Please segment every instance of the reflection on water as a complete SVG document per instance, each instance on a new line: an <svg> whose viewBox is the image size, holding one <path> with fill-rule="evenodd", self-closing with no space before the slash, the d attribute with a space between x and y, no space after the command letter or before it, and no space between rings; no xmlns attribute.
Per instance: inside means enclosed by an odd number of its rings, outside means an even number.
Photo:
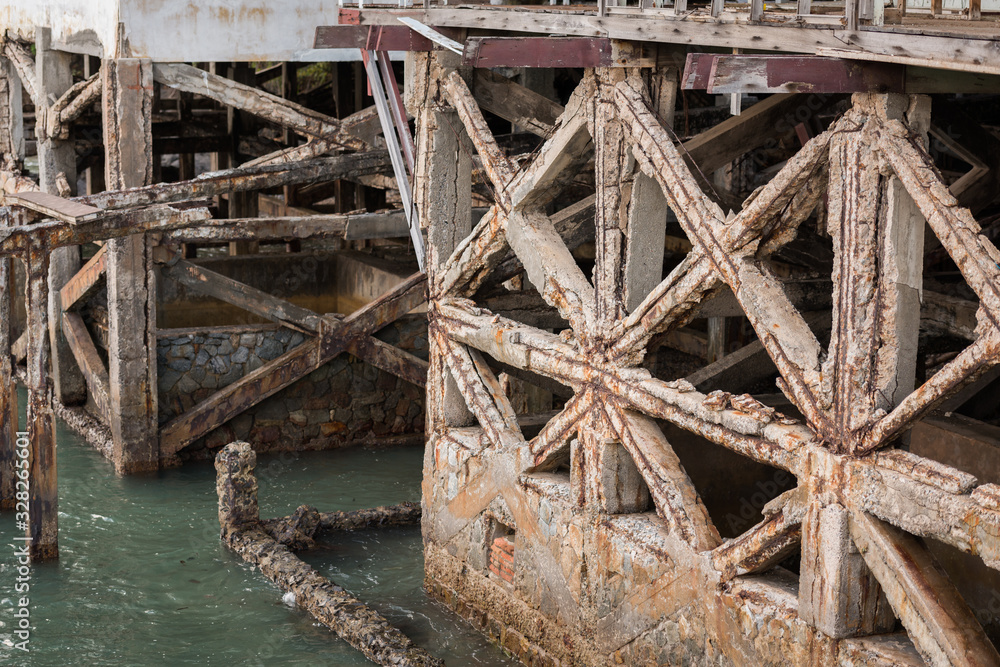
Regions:
<svg viewBox="0 0 1000 667"><path fill-rule="evenodd" d="M196 464L146 477L117 478L108 463L60 423L58 455L60 498L60 561L33 567L30 596L32 627L29 655L9 648L15 605L14 513L0 516L0 663L35 665L361 665L372 664L304 612L283 605L281 591L219 542L214 469L211 464ZM513 665L466 624L422 593L422 559L419 528L407 528L349 534L330 541L306 560L399 624L403 631L450 665ZM257 463L262 517L287 515L303 502L325 511L352 509L419 499L421 453L417 447L387 451L348 450L264 457Z"/></svg>

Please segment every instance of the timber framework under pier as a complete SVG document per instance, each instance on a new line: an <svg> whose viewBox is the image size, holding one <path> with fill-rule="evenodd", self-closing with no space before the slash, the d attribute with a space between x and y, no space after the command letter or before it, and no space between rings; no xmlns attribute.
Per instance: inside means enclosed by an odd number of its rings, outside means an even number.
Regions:
<svg viewBox="0 0 1000 667"><path fill-rule="evenodd" d="M356 442L421 442L423 427L422 395L426 372L425 278L415 251L411 210L392 205L400 199L376 108L365 104L367 76L357 51L346 61L315 66L298 86L296 73L310 65L287 61L270 66L215 62L202 68L143 57L113 57L129 51L122 42L76 45L67 26L27 28L15 18L3 26L0 86L3 226L0 230L0 483L4 509L24 510L33 561L58 555L55 414L82 432L124 474L148 472L193 459L206 459L235 437L251 439L259 451L333 447ZM27 387L27 448L17 448L18 408L14 376ZM381 55L379 78L395 91L393 64Z"/></svg>
<svg viewBox="0 0 1000 667"><path fill-rule="evenodd" d="M3 499L13 499L14 396L6 380L25 359L32 486L28 527L38 559L56 555L53 406L84 400L109 432L109 455L122 473L168 465L257 404L343 354L425 390L392 416L426 422L422 518L427 589L528 664L1000 664L1000 251L1000 62L993 1L732 3L601 2L594 5L334 7L284 13L310 19L281 31L245 17L240 41L220 10L199 18L124 12L134 23L83 30L69 21L35 30L30 16L5 10L3 129L5 227L0 230L0 392ZM159 421L156 309L168 295L209 295L270 322L300 343ZM186 249L225 242L231 263L271 241L290 245L320 239L356 245L341 279L381 285L340 314L286 298ZM352 52L355 105L324 113L289 84L296 60L330 60ZM82 155L86 112L100 98L106 191L72 197L76 170L100 164ZM334 401L349 388L271 421L336 429ZM376 333L417 308L426 359ZM33 107L39 183L23 173L27 103ZM175 182L158 183L158 138L182 156ZM20 258L26 306L18 334L11 259ZM186 153L215 153L215 173L195 177ZM177 63L269 60L257 70ZM175 330L167 360L180 361L188 333ZM364 415L386 414L377 381ZM104 287L106 326L89 314ZM225 131L194 134L211 112ZM85 55L86 69L74 76L69 54ZM212 39L188 39L187 25L206 30ZM197 357L168 370L206 368ZM311 425L309 412L328 414L332 422ZM281 75L280 95L260 88ZM265 432L238 437L264 447Z"/></svg>

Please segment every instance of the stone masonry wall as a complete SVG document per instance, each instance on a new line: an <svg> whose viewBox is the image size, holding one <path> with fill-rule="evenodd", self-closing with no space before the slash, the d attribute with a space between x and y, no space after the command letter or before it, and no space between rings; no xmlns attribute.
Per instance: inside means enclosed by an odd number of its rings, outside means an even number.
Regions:
<svg viewBox="0 0 1000 667"><path fill-rule="evenodd" d="M251 442L257 452L323 449L423 433L424 421L424 390L375 368L345 353L225 424L180 452L181 460L210 458L217 449L237 439ZM160 422L161 426L219 390L305 341L303 334L275 325L250 325L197 330L163 330L157 348ZM426 360L427 356L426 321L422 315L404 316L378 333L376 337Z"/></svg>

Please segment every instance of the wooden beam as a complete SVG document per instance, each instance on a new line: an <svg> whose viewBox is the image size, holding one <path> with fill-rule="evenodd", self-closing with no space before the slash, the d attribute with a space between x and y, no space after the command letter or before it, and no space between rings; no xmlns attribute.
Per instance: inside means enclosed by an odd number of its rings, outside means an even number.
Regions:
<svg viewBox="0 0 1000 667"><path fill-rule="evenodd" d="M179 202L207 198L234 191L263 190L286 185L314 183L366 174L380 173L389 167L388 155L383 151L371 151L290 163L282 163L234 169L202 175L193 180L174 183L164 183L101 193L74 199L104 209L132 208L160 203Z"/></svg>
<svg viewBox="0 0 1000 667"><path fill-rule="evenodd" d="M107 263L107 256L108 244L99 247L97 251L84 265L77 274L66 283L60 291L60 303L62 311L68 311L75 305L84 300L92 293L101 277L105 274Z"/></svg>
<svg viewBox="0 0 1000 667"><path fill-rule="evenodd" d="M63 313L62 326L67 341L75 359L86 381L89 396L93 401L103 419L107 420L110 413L110 396L109 375L81 316L75 312Z"/></svg>
<svg viewBox="0 0 1000 667"><path fill-rule="evenodd" d="M158 82L176 89L209 97L224 105L240 109L305 135L332 142L348 149L359 150L364 147L364 142L344 129L339 121L295 103L285 100L280 97L188 65L156 63L154 67L154 79Z"/></svg>
<svg viewBox="0 0 1000 667"><path fill-rule="evenodd" d="M102 84L100 74L98 73L88 78L75 84L63 93L61 97L49 108L47 120L49 124L48 131L49 136L64 140L69 139L72 122L86 111L91 106L101 98L102 92Z"/></svg>
<svg viewBox="0 0 1000 667"><path fill-rule="evenodd" d="M415 307L425 299L425 275L416 274L377 299L340 321L332 323L321 319L321 335L305 342L231 384L221 389L162 427L160 431L160 444L162 456L170 456L229 420L308 374L334 358L349 347L354 340L366 337ZM401 364L401 370L416 379L412 364ZM367 346L363 343L359 351Z"/></svg>
<svg viewBox="0 0 1000 667"><path fill-rule="evenodd" d="M964 601L952 582L922 541L863 512L851 512L850 533L865 561L878 578L893 608L908 631L910 638L928 664L937 666L956 665L1000 665L1000 655L987 637L976 616Z"/></svg>
<svg viewBox="0 0 1000 667"><path fill-rule="evenodd" d="M201 243L240 240L282 240L324 238L342 238L346 240L362 240L382 238L406 238L409 232L404 213L400 209L386 212L351 214L319 214L304 216L268 217L216 220L212 226L190 227L164 233L161 238L162 243Z"/></svg>
<svg viewBox="0 0 1000 667"><path fill-rule="evenodd" d="M376 368L392 374L414 385L422 388L426 386L428 363L412 354L371 336L353 339L345 350Z"/></svg>
<svg viewBox="0 0 1000 667"><path fill-rule="evenodd" d="M4 38L2 42L3 55L8 59L18 75L22 87L36 108L47 106L47 101L41 99L41 90L36 79L35 64L30 54L23 45L15 41Z"/></svg>
<svg viewBox="0 0 1000 667"><path fill-rule="evenodd" d="M746 109L738 116L733 116L710 129L697 135L683 144L683 157L689 166L696 165L696 170L706 176L749 151L761 146L777 133L792 131L796 114L804 113L812 115L830 104L834 100L811 95L800 95L782 94L769 97Z"/></svg>
<svg viewBox="0 0 1000 667"><path fill-rule="evenodd" d="M547 138L553 131L557 120L563 111L563 107L545 97L490 70L478 69L474 71L473 86L473 94L480 107L540 137Z"/></svg>
<svg viewBox="0 0 1000 667"><path fill-rule="evenodd" d="M208 295L281 325L316 334L320 329L321 316L309 310L213 271L200 267L185 260L165 261L164 274L179 283L199 293Z"/></svg>
<svg viewBox="0 0 1000 667"><path fill-rule="evenodd" d="M686 89L704 89L711 94L744 93L758 94L789 93L813 93L836 94L864 92L921 94L940 93L997 93L1000 89L996 78L982 74L962 72L947 72L924 67L910 67L900 64L845 59L826 56L770 54L717 54L693 53L688 55L684 78Z"/></svg>

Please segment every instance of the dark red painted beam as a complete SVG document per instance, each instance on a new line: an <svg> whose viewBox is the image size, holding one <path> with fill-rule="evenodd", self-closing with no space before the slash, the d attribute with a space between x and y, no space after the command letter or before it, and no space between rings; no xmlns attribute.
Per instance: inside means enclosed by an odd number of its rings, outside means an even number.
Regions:
<svg viewBox="0 0 1000 667"><path fill-rule="evenodd" d="M824 93L829 94L862 92L923 94L947 92L978 93L1000 93L1000 77L919 67L818 56L738 54L689 54L682 79L683 89L704 89L713 94L739 93Z"/></svg>
<svg viewBox="0 0 1000 667"><path fill-rule="evenodd" d="M906 88L906 67L896 64L856 61L818 56L768 55L689 54L683 78L684 89L704 89L713 94L744 92L749 93L789 93L793 92L816 93L904 92Z"/></svg>
<svg viewBox="0 0 1000 667"><path fill-rule="evenodd" d="M503 67L555 68L566 67L607 67L615 64L611 39L582 37L474 37L467 40L463 57L463 65L488 68Z"/></svg>

